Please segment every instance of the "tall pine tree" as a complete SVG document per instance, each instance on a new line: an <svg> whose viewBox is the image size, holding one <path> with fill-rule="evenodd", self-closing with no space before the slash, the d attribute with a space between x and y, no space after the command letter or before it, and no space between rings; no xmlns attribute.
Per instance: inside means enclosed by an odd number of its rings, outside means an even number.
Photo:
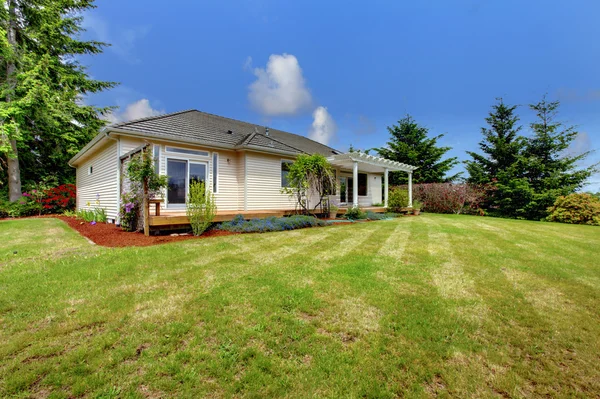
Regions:
<svg viewBox="0 0 600 399"><path fill-rule="evenodd" d="M492 106L492 110L486 119L488 126L481 129L484 139L478 144L483 153L467 152L472 159L464 162L469 175L468 182L475 184L489 184L489 187L495 189L488 192L488 198L485 205L491 213L498 214L502 216L510 216L514 213L514 209L522 207L523 199L522 186L523 168L520 164L522 152L525 145L525 139L518 134L522 127L518 124L519 119L515 112L517 106L507 106L500 97L497 104Z"/></svg>
<svg viewBox="0 0 600 399"><path fill-rule="evenodd" d="M539 103L529 105L530 109L535 112L537 120L529 125L534 134L527 141L523 156L523 164L526 169L524 174L533 194L530 202L524 208L526 218L538 220L547 216L547 208L553 205L558 196L570 194L583 187L584 183L596 170L596 165L586 168L581 168L577 165L589 155L590 151L579 154L570 155L568 149L578 136L578 132L574 126L565 126L556 120L560 103L556 101L547 101L545 96Z"/></svg>
<svg viewBox="0 0 600 399"><path fill-rule="evenodd" d="M413 183L437 183L451 181L459 177L460 173L449 176L447 174L458 162L456 157L441 159L452 147L438 147L437 143L443 134L433 137L428 137L428 129L417 124L411 116L407 115L395 125L387 128L391 136L386 148L380 148L376 149L381 156L391 160L420 167L413 172ZM390 184L394 185L405 184L409 181L407 174L402 172L392 172L390 176Z"/></svg>
<svg viewBox="0 0 600 399"><path fill-rule="evenodd" d="M109 108L99 108L83 104L82 99L86 94L98 92L114 86L114 83L90 79L77 57L84 55L101 53L105 43L78 40L78 35L81 31L82 13L94 7L93 0L3 0L0 9L1 82L2 98L0 105L0 156L5 166L1 172L3 181L8 180L9 198L12 202L21 196L21 181L30 182L38 181L48 175L56 176L60 182L73 181L73 173L66 163L105 123L99 116Z"/></svg>

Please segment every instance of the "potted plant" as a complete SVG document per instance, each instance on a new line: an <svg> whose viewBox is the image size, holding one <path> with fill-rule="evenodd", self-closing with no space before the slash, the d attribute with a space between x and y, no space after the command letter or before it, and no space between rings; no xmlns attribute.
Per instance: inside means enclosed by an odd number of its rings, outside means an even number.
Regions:
<svg viewBox="0 0 600 399"><path fill-rule="evenodd" d="M331 219L335 219L337 215L339 208L335 203L331 202L330 201L329 210L329 218Z"/></svg>
<svg viewBox="0 0 600 399"><path fill-rule="evenodd" d="M420 214L420 209L421 211L422 204L420 201L416 200L414 201L413 202L413 215L417 216L418 215Z"/></svg>

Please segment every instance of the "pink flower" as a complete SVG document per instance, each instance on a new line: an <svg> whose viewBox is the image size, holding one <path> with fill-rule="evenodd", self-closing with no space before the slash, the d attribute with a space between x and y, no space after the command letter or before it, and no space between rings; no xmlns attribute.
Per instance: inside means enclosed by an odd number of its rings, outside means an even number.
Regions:
<svg viewBox="0 0 600 399"><path fill-rule="evenodd" d="M26 197L29 197L31 195L29 193L25 192L23 192L22 195Z"/></svg>

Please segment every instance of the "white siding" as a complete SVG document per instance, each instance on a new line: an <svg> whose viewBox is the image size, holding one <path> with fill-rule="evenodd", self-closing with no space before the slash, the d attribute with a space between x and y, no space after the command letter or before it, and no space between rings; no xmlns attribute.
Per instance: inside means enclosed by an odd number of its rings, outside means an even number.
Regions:
<svg viewBox="0 0 600 399"><path fill-rule="evenodd" d="M246 154L247 153L243 152L238 154L238 167L237 171L238 191L238 210L245 210L245 172L246 158Z"/></svg>
<svg viewBox="0 0 600 399"><path fill-rule="evenodd" d="M295 202L286 194L281 193L281 163L282 159L294 160L291 158L283 158L280 156L248 152L246 165L247 169L247 204L248 210L273 209L295 209Z"/></svg>
<svg viewBox="0 0 600 399"><path fill-rule="evenodd" d="M219 154L218 161L217 179L218 185L218 191L215 195L218 210L237 210L239 197L238 190L240 186L243 188L243 179L240 183L238 180L239 158L237 153L225 151L213 151ZM210 169L210 174L211 190L213 186L213 167L212 162L213 158L211 152Z"/></svg>
<svg viewBox="0 0 600 399"><path fill-rule="evenodd" d="M147 141L145 141L141 139L128 137L124 136L120 136L119 138L120 142L120 153L119 155L121 156L134 149L144 144Z"/></svg>
<svg viewBox="0 0 600 399"><path fill-rule="evenodd" d="M92 156L77 166L76 175L77 197L77 209L84 209L105 208L108 219L116 219L117 215L118 183L117 179L118 173L117 145L116 141L111 140L107 145L95 151ZM92 168L92 174L89 174L90 165Z"/></svg>

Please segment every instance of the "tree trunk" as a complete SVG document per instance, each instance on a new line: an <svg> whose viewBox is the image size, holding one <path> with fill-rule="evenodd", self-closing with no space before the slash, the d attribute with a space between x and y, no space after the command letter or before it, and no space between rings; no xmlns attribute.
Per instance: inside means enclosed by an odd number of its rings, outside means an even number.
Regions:
<svg viewBox="0 0 600 399"><path fill-rule="evenodd" d="M7 104L11 102L11 94L16 85L15 75L16 69L14 58L17 51L16 30L16 17L15 4L16 0L8 0L9 20L7 32L7 40L12 49L11 59L7 62L7 71L8 93L6 97ZM20 199L22 195L21 188L21 180L17 144L15 139L10 139L11 153L7 155L8 173L9 201L13 202Z"/></svg>

